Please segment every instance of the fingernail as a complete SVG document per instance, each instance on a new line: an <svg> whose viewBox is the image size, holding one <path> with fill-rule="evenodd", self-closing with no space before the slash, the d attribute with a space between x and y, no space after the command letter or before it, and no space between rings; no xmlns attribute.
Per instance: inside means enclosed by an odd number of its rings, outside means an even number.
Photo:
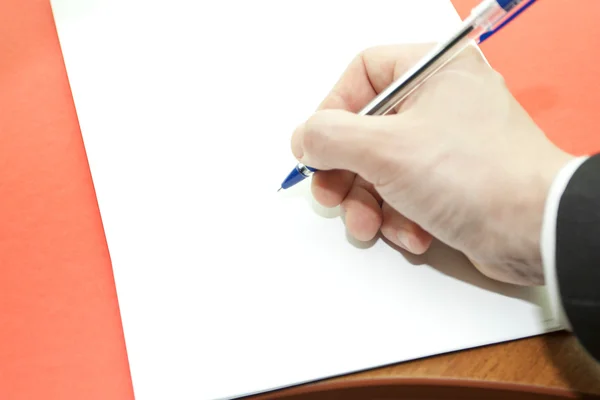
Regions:
<svg viewBox="0 0 600 400"><path fill-rule="evenodd" d="M411 234L407 231L402 229L400 229L397 234L397 238L400 245L402 247L406 250L411 251L409 252L414 252L414 244L412 243L414 239L413 238Z"/></svg>

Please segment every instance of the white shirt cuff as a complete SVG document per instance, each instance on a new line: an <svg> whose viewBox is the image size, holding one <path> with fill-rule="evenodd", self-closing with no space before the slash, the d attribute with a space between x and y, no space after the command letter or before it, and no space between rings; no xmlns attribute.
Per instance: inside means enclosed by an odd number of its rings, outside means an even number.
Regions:
<svg viewBox="0 0 600 400"><path fill-rule="evenodd" d="M584 156L573 159L563 166L555 178L550 188L546 201L542 225L541 242L540 240L545 283L548 293L551 310L554 319L558 324L561 329L572 330L562 306L556 273L556 224L559 205L562 196L566 187L575 171L590 157Z"/></svg>

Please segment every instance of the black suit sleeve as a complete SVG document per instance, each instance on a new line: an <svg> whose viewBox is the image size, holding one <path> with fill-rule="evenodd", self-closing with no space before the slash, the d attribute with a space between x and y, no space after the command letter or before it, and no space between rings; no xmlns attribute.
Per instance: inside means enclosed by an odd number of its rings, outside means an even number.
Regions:
<svg viewBox="0 0 600 400"><path fill-rule="evenodd" d="M600 361L600 154L588 158L572 175L559 201L556 223L556 251L555 255L556 275L562 306L573 331L583 346L596 360Z"/></svg>

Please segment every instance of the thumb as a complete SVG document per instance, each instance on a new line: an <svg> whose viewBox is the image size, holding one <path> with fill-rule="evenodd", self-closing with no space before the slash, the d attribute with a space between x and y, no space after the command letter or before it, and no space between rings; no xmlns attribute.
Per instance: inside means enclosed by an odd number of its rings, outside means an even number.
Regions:
<svg viewBox="0 0 600 400"><path fill-rule="evenodd" d="M380 174L392 172L395 162L394 155L399 154L394 150L399 150L395 143L399 141L392 124L395 116L363 116L342 110L323 110L317 112L304 123L297 128L292 137L292 151L295 157L303 164L320 170L340 169L350 171L358 174L371 183L375 184L388 178Z"/></svg>

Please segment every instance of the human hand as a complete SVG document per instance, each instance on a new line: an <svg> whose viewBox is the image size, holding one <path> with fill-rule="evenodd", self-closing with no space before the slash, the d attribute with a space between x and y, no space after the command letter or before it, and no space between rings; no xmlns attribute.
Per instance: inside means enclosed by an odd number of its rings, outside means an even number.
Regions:
<svg viewBox="0 0 600 400"><path fill-rule="evenodd" d="M508 91L501 76L490 67L475 47L469 47L428 80L393 112L384 116L361 116L354 114L416 62L431 48L427 45L377 47L365 51L355 58L314 115L296 129L292 137L292 151L300 163L319 169L312 178L312 192L317 201L327 207L341 206L349 233L361 242L371 240L379 231L393 243L415 254L423 253L428 249L433 237L464 253L483 274L498 280L522 285L543 284L543 274L540 249L541 224L546 197L555 174L571 157L553 145Z"/></svg>

